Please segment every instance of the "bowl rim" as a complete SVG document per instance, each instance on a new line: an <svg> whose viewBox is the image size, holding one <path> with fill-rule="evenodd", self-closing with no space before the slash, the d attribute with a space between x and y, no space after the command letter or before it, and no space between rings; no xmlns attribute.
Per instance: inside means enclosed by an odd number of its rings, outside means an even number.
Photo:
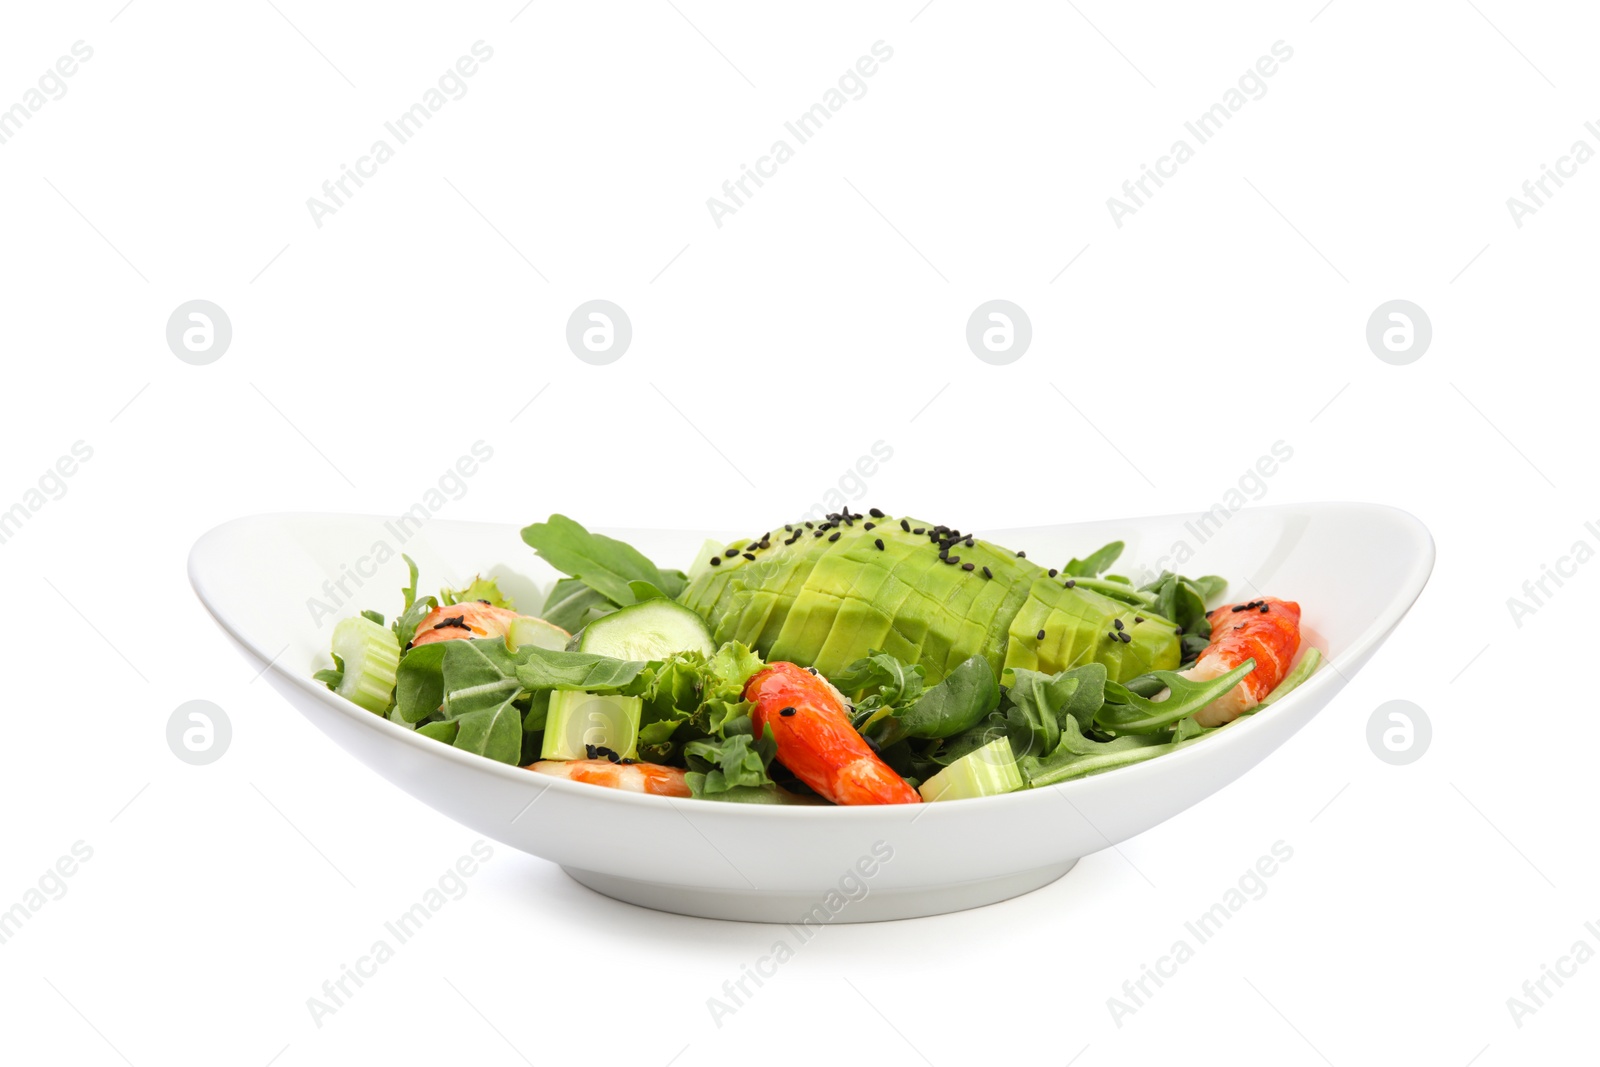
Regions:
<svg viewBox="0 0 1600 1067"><path fill-rule="evenodd" d="M384 516L334 512L266 512L237 517L209 528L192 546L185 566L192 590L219 627L271 673L350 720L415 747L423 754L524 785L539 785L538 797L546 790L602 804L643 805L645 810L683 810L675 801L696 798L675 798L608 788L535 772L521 766L505 764L442 743L371 712L338 695L308 675L288 670L247 638L236 625L213 608L203 588L205 577L199 572L202 548L231 528L273 520L383 520ZM1311 677L1272 706L1281 712L1271 718L1247 714L1220 728L1207 745L1189 745L1158 758L1043 787L1021 789L1002 795L911 805L785 805L699 801L692 808L735 819L880 819L891 810L914 810L913 822L931 807L969 812L973 804L984 803L999 812L1032 802L1028 797L1059 790L1065 798L1100 787L1095 783L1112 777L1136 790L1150 776L1200 760L1216 759L1261 731L1273 729L1285 706L1293 707L1326 690L1328 698L1346 682L1332 657ZM1417 550L1405 577L1394 586L1388 605L1353 639L1342 659L1357 662L1374 649L1411 609L1427 585L1435 562L1436 546L1428 527L1410 511L1390 505L1355 501L1311 501L1242 508L1251 513L1312 509L1337 509L1375 512L1401 519ZM1190 512L1091 521L1136 523L1191 518ZM1037 524L1006 528L1020 532L1089 524L1085 522ZM437 524L517 527L515 523L442 519ZM640 531L690 534L702 531L684 528L640 527ZM617 533L628 528L605 527Z"/></svg>

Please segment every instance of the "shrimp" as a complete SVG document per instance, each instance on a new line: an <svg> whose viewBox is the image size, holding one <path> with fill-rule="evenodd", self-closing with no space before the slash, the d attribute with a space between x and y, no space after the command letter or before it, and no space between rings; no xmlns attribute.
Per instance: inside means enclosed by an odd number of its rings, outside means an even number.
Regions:
<svg viewBox="0 0 1600 1067"><path fill-rule="evenodd" d="M817 673L789 662L775 662L753 676L747 684L744 698L754 703L753 723L758 734L770 725L777 744L777 759L806 784L833 803L841 805L919 803L922 797L874 753L862 736L851 725L842 694Z"/></svg>
<svg viewBox="0 0 1600 1067"><path fill-rule="evenodd" d="M674 797L691 797L691 791L686 783L684 769L649 763L615 763L604 758L566 761L542 760L524 768L534 772L633 792Z"/></svg>
<svg viewBox="0 0 1600 1067"><path fill-rule="evenodd" d="M493 606L480 601L469 601L457 604L437 607L421 620L417 627L411 643L412 647L449 640L504 636L514 620L521 617L517 612Z"/></svg>
<svg viewBox="0 0 1600 1067"><path fill-rule="evenodd" d="M1256 667L1233 688L1194 715L1199 725L1207 727L1223 726L1259 704L1281 682L1290 669L1300 645L1299 604L1268 597L1237 605L1226 605L1211 612L1208 617L1213 629L1209 644L1190 668L1178 673L1193 681L1205 681L1222 676L1253 657Z"/></svg>

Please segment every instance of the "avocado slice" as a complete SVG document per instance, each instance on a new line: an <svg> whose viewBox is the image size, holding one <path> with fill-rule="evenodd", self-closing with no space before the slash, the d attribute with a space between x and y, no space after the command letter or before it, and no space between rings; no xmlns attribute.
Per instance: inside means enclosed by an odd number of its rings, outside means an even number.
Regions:
<svg viewBox="0 0 1600 1067"><path fill-rule="evenodd" d="M1004 668L1027 668L1051 674L1090 662L1105 663L1111 680L1121 682L1152 670L1175 670L1181 661L1181 647L1174 623L1100 593L1077 586L1067 587L1062 580L1039 576L1029 588L1027 599L1010 624ZM1114 634L1127 633L1127 642Z"/></svg>

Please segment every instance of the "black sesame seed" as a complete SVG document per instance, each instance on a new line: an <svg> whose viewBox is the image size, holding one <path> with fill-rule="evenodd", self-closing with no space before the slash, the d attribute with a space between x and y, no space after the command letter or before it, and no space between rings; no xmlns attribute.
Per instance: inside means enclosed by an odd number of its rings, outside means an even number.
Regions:
<svg viewBox="0 0 1600 1067"><path fill-rule="evenodd" d="M1036 639L1042 641L1045 637L1046 631L1041 628L1036 635Z"/></svg>
<svg viewBox="0 0 1600 1067"><path fill-rule="evenodd" d="M1248 605L1235 605L1230 608L1230 612L1237 613L1248 609Z"/></svg>
<svg viewBox="0 0 1600 1067"><path fill-rule="evenodd" d="M749 552L743 553L743 558L752 561L756 558L753 553Z"/></svg>
<svg viewBox="0 0 1600 1067"><path fill-rule="evenodd" d="M909 531L915 535L920 535L925 533L925 529L921 527L916 528Z"/></svg>
<svg viewBox="0 0 1600 1067"><path fill-rule="evenodd" d="M869 513L873 518L878 519L885 517L883 512L881 510L874 507L875 508L869 508Z"/></svg>
<svg viewBox="0 0 1600 1067"><path fill-rule="evenodd" d="M1265 604L1262 604L1259 609L1260 613L1265 614L1269 612L1269 606Z"/></svg>
<svg viewBox="0 0 1600 1067"><path fill-rule="evenodd" d="M959 556L945 556L944 561L948 564L957 564L961 561Z"/></svg>
<svg viewBox="0 0 1600 1067"><path fill-rule="evenodd" d="M900 521L900 525L903 531L907 532L911 532L909 524L907 520L903 519Z"/></svg>
<svg viewBox="0 0 1600 1067"><path fill-rule="evenodd" d="M987 565L982 568L982 573L986 579L992 579L993 576L991 570Z"/></svg>
<svg viewBox="0 0 1600 1067"><path fill-rule="evenodd" d="M796 714L796 709L793 707L786 707L780 710L779 714L784 717L792 716Z"/></svg>
<svg viewBox="0 0 1600 1067"><path fill-rule="evenodd" d="M1076 584L1075 580L1068 578L1064 584L1064 588L1070 589L1074 588Z"/></svg>
<svg viewBox="0 0 1600 1067"><path fill-rule="evenodd" d="M735 548L730 548L723 554L728 558L733 558L739 554L739 549Z"/></svg>
<svg viewBox="0 0 1600 1067"><path fill-rule="evenodd" d="M836 531L830 535L827 539L830 542L837 542L841 535L841 531Z"/></svg>
<svg viewBox="0 0 1600 1067"><path fill-rule="evenodd" d="M1131 637L1127 632L1118 633L1118 636L1123 643L1131 643Z"/></svg>
<svg viewBox="0 0 1600 1067"><path fill-rule="evenodd" d="M975 539L969 536L965 540L965 545L970 548L975 547Z"/></svg>
<svg viewBox="0 0 1600 1067"><path fill-rule="evenodd" d="M863 524L863 529L869 531L875 528L875 523L869 521Z"/></svg>
<svg viewBox="0 0 1600 1067"><path fill-rule="evenodd" d="M1186 633L1183 627L1176 627L1174 631L1175 635L1182 636Z"/></svg>
<svg viewBox="0 0 1600 1067"><path fill-rule="evenodd" d="M975 570L975 565L969 562L961 564L961 568L965 571L969 572Z"/></svg>
<svg viewBox="0 0 1600 1067"><path fill-rule="evenodd" d="M877 549L881 551L885 548L883 540L881 538L877 538L874 542Z"/></svg>
<svg viewBox="0 0 1600 1067"><path fill-rule="evenodd" d="M1048 577L1053 578L1058 575L1058 569L1052 568L1047 571Z"/></svg>
<svg viewBox="0 0 1600 1067"><path fill-rule="evenodd" d="M1115 631L1108 631L1108 638L1114 641L1119 637Z"/></svg>
<svg viewBox="0 0 1600 1067"><path fill-rule="evenodd" d="M814 524L813 522L808 520L803 523L804 527L808 529L813 528Z"/></svg>
<svg viewBox="0 0 1600 1067"><path fill-rule="evenodd" d="M588 743L585 747L586 758L591 759L596 759L597 750L596 746Z"/></svg>
<svg viewBox="0 0 1600 1067"><path fill-rule="evenodd" d="M723 557L717 556L712 556L709 562L711 566L720 566Z"/></svg>
<svg viewBox="0 0 1600 1067"><path fill-rule="evenodd" d="M805 669L812 675L816 677L819 673L818 670L814 667L809 667Z"/></svg>
<svg viewBox="0 0 1600 1067"><path fill-rule="evenodd" d="M1025 558L1025 551L1019 550L1014 554L1019 558Z"/></svg>
<svg viewBox="0 0 1600 1067"><path fill-rule="evenodd" d="M812 535L819 538L823 536L823 530L815 530Z"/></svg>
<svg viewBox="0 0 1600 1067"><path fill-rule="evenodd" d="M1124 625L1120 619L1113 619L1113 625L1115 630L1120 631L1124 629Z"/></svg>
<svg viewBox="0 0 1600 1067"><path fill-rule="evenodd" d="M1134 616L1134 624L1140 624L1144 622L1144 618L1139 616Z"/></svg>

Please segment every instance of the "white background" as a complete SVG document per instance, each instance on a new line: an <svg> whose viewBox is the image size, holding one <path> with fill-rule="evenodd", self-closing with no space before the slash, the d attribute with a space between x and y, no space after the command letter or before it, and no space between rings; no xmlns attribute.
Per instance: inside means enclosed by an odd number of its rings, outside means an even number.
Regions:
<svg viewBox="0 0 1600 1067"><path fill-rule="evenodd" d="M1580 5L1348 0L1213 5L713 4L710 0L349 5L104 0L8 10L0 40L0 107L12 105L79 39L95 54L0 150L6 403L0 509L19 501L77 440L94 453L0 550L0 572L12 601L0 784L7 811L0 909L18 901L77 840L94 855L0 952L6 1060L89 1064L624 1061L645 1064L1021 1061L1496 1064L1589 1061L1600 963L1584 967L1518 1028L1505 1002L1600 919L1591 828L1593 585L1584 566L1519 626L1505 603L1591 532L1593 235L1600 165L1585 167L1519 229L1505 203L1600 118L1594 15ZM501 848L435 922L319 1028L305 1005L475 840L346 757L253 677L187 589L184 556L199 533L234 516L280 509L400 513L480 437L495 454L444 515L522 523L559 509L592 524L763 529L809 508L879 439L894 450L854 506L937 513L965 530L1208 508L1278 439L1294 448L1262 500L1361 499L1405 506L1431 526L1440 550L1432 585L1389 644L1307 730L1223 793L1030 896L963 915L825 930L720 1029L705 1001L771 945L772 929L653 914L588 893L546 862ZM1106 1005L1279 839L1295 854L1216 940L1119 1028ZM1138 213L1114 225L1105 203L1281 39L1294 56ZM720 229L704 204L881 39L894 57ZM480 39L493 60L320 229L305 206ZM219 703L234 724L231 749L206 768L174 759L163 734L173 708L197 697ZM996 296L1028 310L1033 346L1009 367L981 364L963 341L968 314ZM1418 302L1433 321L1433 346L1410 366L1381 363L1363 337L1372 309L1395 297ZM617 363L591 367L565 348L567 315L596 296L626 308L635 339ZM1373 708L1402 697L1427 710L1435 740L1412 766L1380 763L1364 739ZM208 367L180 363L164 342L168 315L199 297L231 316L233 345Z"/></svg>

